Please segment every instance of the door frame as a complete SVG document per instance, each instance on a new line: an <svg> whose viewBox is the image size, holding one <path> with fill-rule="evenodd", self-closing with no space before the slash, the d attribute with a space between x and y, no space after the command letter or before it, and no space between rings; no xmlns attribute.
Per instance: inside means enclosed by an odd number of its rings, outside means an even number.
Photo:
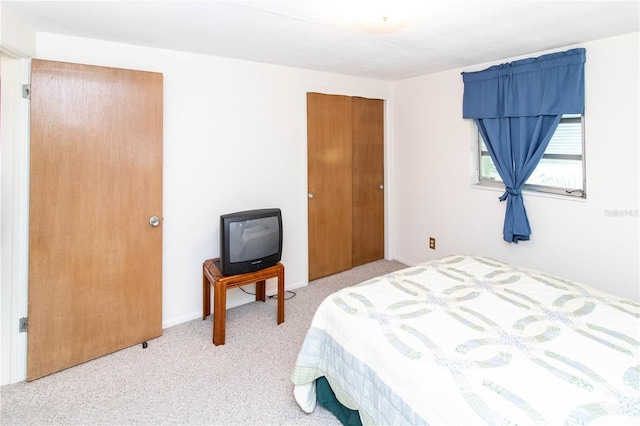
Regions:
<svg viewBox="0 0 640 426"><path fill-rule="evenodd" d="M303 141L301 160L304 178L301 183L300 195L304 228L300 235L300 243L304 251L303 276L306 281L304 285L308 284L309 269L308 222L308 181L307 158L308 153L307 146L307 94L311 92L334 95L380 99L384 101L384 232L384 259L393 259L393 235L391 231L391 225L393 221L393 210L391 206L393 198L393 191L391 183L393 150L392 149L392 123L391 119L392 111L391 105L392 95L388 93L357 91L344 88L306 85L302 85L301 94L301 107L302 133L301 137Z"/></svg>
<svg viewBox="0 0 640 426"><path fill-rule="evenodd" d="M2 97L11 108L2 108L3 135L2 140L3 153L11 155L3 155L1 204L2 208L2 228L11 234L4 236L2 248L2 272L0 294L2 317L2 329L0 336L3 363L0 378L0 385L16 383L26 379L27 344L27 334L19 332L19 318L27 316L28 271L29 177L29 100L22 98L22 85L30 82L30 60L25 56L2 51ZM7 114L11 110L13 115Z"/></svg>

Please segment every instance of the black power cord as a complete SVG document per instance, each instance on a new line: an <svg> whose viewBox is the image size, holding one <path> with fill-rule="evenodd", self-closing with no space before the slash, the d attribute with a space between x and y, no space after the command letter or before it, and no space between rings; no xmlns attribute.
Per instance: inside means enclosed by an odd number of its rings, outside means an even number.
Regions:
<svg viewBox="0 0 640 426"><path fill-rule="evenodd" d="M285 293L289 293L292 295L288 297L287 298L285 294L285 300L289 300L297 295L296 294L296 293L292 291L286 290L285 289ZM242 287L238 287L240 290L247 294L255 296L255 293L252 293L245 290ZM273 295L265 296L268 297L270 299L278 298L276 297L279 295L275 294Z"/></svg>

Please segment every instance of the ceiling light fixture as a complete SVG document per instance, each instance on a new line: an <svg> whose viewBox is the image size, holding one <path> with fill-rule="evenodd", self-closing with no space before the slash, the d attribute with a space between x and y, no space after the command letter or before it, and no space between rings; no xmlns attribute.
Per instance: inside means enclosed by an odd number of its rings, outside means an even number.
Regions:
<svg viewBox="0 0 640 426"><path fill-rule="evenodd" d="M406 0L370 0L365 2L347 2L348 14L353 17L353 21L359 29L368 33L381 34L391 34L396 32L402 28L408 22L410 18L421 14L425 8L424 1Z"/></svg>

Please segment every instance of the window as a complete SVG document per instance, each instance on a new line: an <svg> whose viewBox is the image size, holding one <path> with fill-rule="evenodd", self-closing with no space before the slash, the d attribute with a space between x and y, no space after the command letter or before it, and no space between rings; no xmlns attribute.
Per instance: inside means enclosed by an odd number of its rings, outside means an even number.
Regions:
<svg viewBox="0 0 640 426"><path fill-rule="evenodd" d="M564 115L561 120L543 156L538 165L523 187L524 190L552 193L586 198L584 139L583 117L579 115ZM478 180L479 185L494 185L502 187L502 181L495 167L479 131L476 131L479 157Z"/></svg>

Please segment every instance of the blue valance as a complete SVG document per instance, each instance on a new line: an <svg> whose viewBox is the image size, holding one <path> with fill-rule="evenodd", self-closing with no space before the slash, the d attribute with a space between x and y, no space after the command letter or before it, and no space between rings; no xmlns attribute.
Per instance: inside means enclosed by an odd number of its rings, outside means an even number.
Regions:
<svg viewBox="0 0 640 426"><path fill-rule="evenodd" d="M520 60L491 67L481 71L462 73L464 84L463 109L463 118L495 118L571 114L584 114L584 77L585 49L577 48L563 52L544 55L539 57Z"/></svg>

